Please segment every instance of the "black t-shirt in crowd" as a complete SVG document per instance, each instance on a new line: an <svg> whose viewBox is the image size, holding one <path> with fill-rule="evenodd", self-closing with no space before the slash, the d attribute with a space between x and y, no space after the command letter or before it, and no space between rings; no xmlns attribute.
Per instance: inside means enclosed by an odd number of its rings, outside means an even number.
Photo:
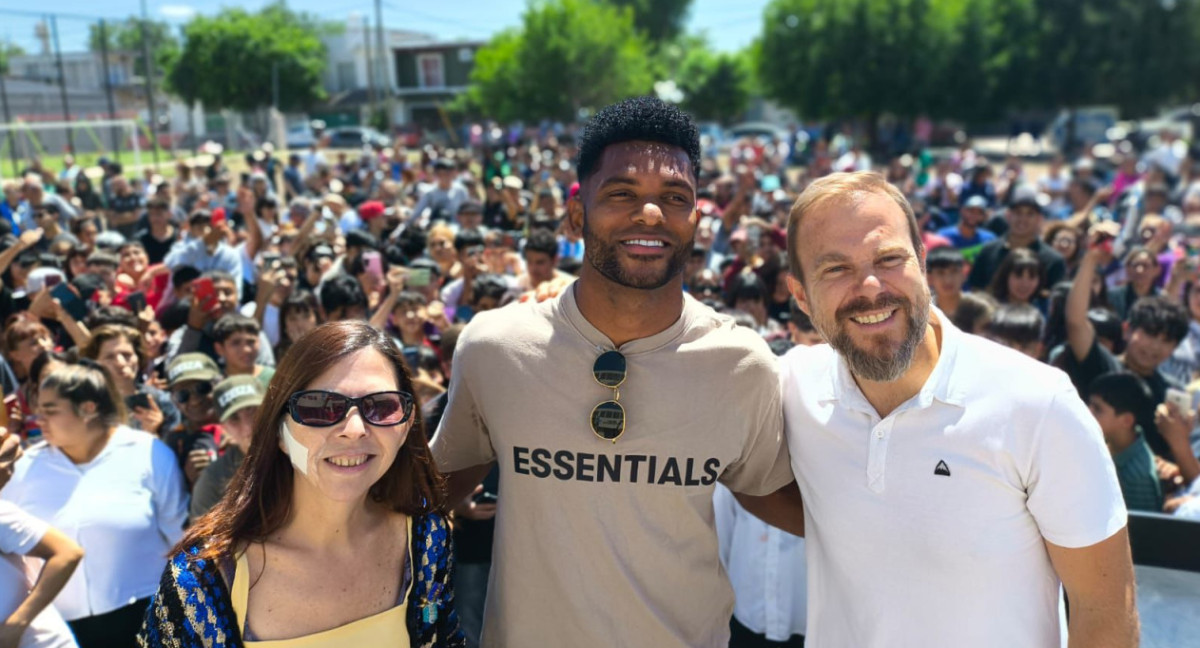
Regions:
<svg viewBox="0 0 1200 648"><path fill-rule="evenodd" d="M162 263L168 253L176 240L173 232L164 241L160 241L153 236L149 229L143 229L137 233L135 239L142 243L146 251L150 265Z"/></svg>
<svg viewBox="0 0 1200 648"><path fill-rule="evenodd" d="M135 193L130 193L123 196L113 195L110 200L109 209L116 214L124 214L140 212L144 204L144 199L139 195ZM114 226L113 229L119 232L127 239L132 238L137 227L136 222L126 225Z"/></svg>
<svg viewBox="0 0 1200 648"><path fill-rule="evenodd" d="M454 539L455 561L459 563L487 563L491 561L495 530L495 518L487 520L457 519L453 529ZM448 400L448 393L443 393L423 407L427 435L431 437L436 430L444 413ZM484 494L497 495L499 490L499 474L498 465L494 465L482 482ZM458 504L449 502L450 508Z"/></svg>
<svg viewBox="0 0 1200 648"><path fill-rule="evenodd" d="M1129 371L1120 360L1095 339L1086 357L1081 361L1077 361L1068 344L1057 356L1055 364L1067 373L1083 399L1087 398L1087 387L1096 378L1106 373L1124 371ZM1173 456L1165 440L1158 431L1154 419L1154 412L1152 407L1149 411L1137 413L1137 423L1142 429L1145 439L1155 454L1171 460ZM1149 376L1141 376L1149 388L1156 405L1166 401L1166 393L1169 388L1184 389L1178 382L1157 369Z"/></svg>
<svg viewBox="0 0 1200 648"><path fill-rule="evenodd" d="M977 255L969 273L967 283L972 290L983 290L987 288L995 274L1011 249L1006 236L984 244ZM1055 286L1066 277L1066 263L1062 256L1050 246L1037 238L1028 248L1037 256L1045 273L1045 287Z"/></svg>

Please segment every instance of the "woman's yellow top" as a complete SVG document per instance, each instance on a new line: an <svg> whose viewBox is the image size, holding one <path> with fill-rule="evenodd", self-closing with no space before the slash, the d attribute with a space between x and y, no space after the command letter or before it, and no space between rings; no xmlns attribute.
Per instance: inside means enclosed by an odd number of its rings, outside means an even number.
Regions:
<svg viewBox="0 0 1200 648"><path fill-rule="evenodd" d="M296 638L270 641L243 641L246 648L343 648L349 646L381 646L390 645L405 646L409 644L407 624L407 603L414 579L410 579L409 589L398 606L335 628ZM245 629L249 587L248 562L244 551L237 561L232 586L232 605L239 627ZM412 522L410 516L407 522L406 547L411 547ZM406 565L406 570L411 571L411 565Z"/></svg>

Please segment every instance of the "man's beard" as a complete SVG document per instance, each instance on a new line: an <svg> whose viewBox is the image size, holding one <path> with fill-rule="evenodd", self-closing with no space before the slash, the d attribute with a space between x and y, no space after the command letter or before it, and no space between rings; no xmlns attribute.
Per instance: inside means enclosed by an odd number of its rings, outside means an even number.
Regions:
<svg viewBox="0 0 1200 648"><path fill-rule="evenodd" d="M587 262L604 277L617 284L625 287L642 290L654 290L664 286L682 273L690 256L694 238L683 245L672 243L674 249L668 256L666 265L661 272L649 275L630 272L622 265L619 256L620 243L609 243L595 236L588 225L588 220L585 212L583 222L583 232L585 255Z"/></svg>
<svg viewBox="0 0 1200 648"><path fill-rule="evenodd" d="M864 298L838 309L831 330L820 331L833 348L845 359L851 371L855 376L874 382L890 382L899 379L910 366L917 348L924 339L929 318L930 307L928 294L922 291L916 304L906 298L890 294L883 294L872 303ZM905 317L908 329L898 347L878 352L857 346L843 322L851 316L893 308L899 309L892 317Z"/></svg>

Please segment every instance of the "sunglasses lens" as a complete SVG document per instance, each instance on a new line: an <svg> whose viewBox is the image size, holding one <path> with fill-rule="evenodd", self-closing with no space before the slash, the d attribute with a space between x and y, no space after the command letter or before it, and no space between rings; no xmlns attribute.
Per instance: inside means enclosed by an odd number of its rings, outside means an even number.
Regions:
<svg viewBox="0 0 1200 648"><path fill-rule="evenodd" d="M292 399L291 414L301 424L313 426L330 426L341 420L345 415L348 409L348 402L345 397L331 393L314 391L301 393Z"/></svg>
<svg viewBox="0 0 1200 648"><path fill-rule="evenodd" d="M412 402L405 394L398 392L387 392L367 396L362 399L362 413L364 418L372 424L384 426L401 424L409 417L412 407Z"/></svg>
<svg viewBox="0 0 1200 648"><path fill-rule="evenodd" d="M606 401L596 405L591 414L591 425L594 433L604 439L614 441L623 433L625 425L625 413L623 407L615 401Z"/></svg>
<svg viewBox="0 0 1200 648"><path fill-rule="evenodd" d="M622 354L616 351L607 351L599 356L596 360L593 367L593 374L597 382L606 387L615 388L619 386L624 382L626 375L626 360Z"/></svg>
<svg viewBox="0 0 1200 648"><path fill-rule="evenodd" d="M185 389L175 391L173 395L176 402L182 404L186 403L190 397L190 390Z"/></svg>

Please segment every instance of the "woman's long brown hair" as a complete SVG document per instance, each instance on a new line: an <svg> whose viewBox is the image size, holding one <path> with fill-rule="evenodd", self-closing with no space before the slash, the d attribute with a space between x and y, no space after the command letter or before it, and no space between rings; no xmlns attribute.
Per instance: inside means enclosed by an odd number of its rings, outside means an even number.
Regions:
<svg viewBox="0 0 1200 648"><path fill-rule="evenodd" d="M400 390L413 393L412 381L400 351L387 335L361 321L338 321L319 326L299 340L283 358L267 390L256 418L249 451L229 485L224 496L214 509L194 522L176 548L176 552L199 545L198 559L215 560L231 557L236 547L244 543L261 541L283 526L291 512L294 470L289 458L279 447L279 427L287 414L287 401L292 394L305 389L337 362L359 351L369 349L385 356L394 367ZM443 479L434 464L427 442L418 402L414 407L408 436L388 471L369 490L370 499L387 505L396 511L411 515L444 510Z"/></svg>

